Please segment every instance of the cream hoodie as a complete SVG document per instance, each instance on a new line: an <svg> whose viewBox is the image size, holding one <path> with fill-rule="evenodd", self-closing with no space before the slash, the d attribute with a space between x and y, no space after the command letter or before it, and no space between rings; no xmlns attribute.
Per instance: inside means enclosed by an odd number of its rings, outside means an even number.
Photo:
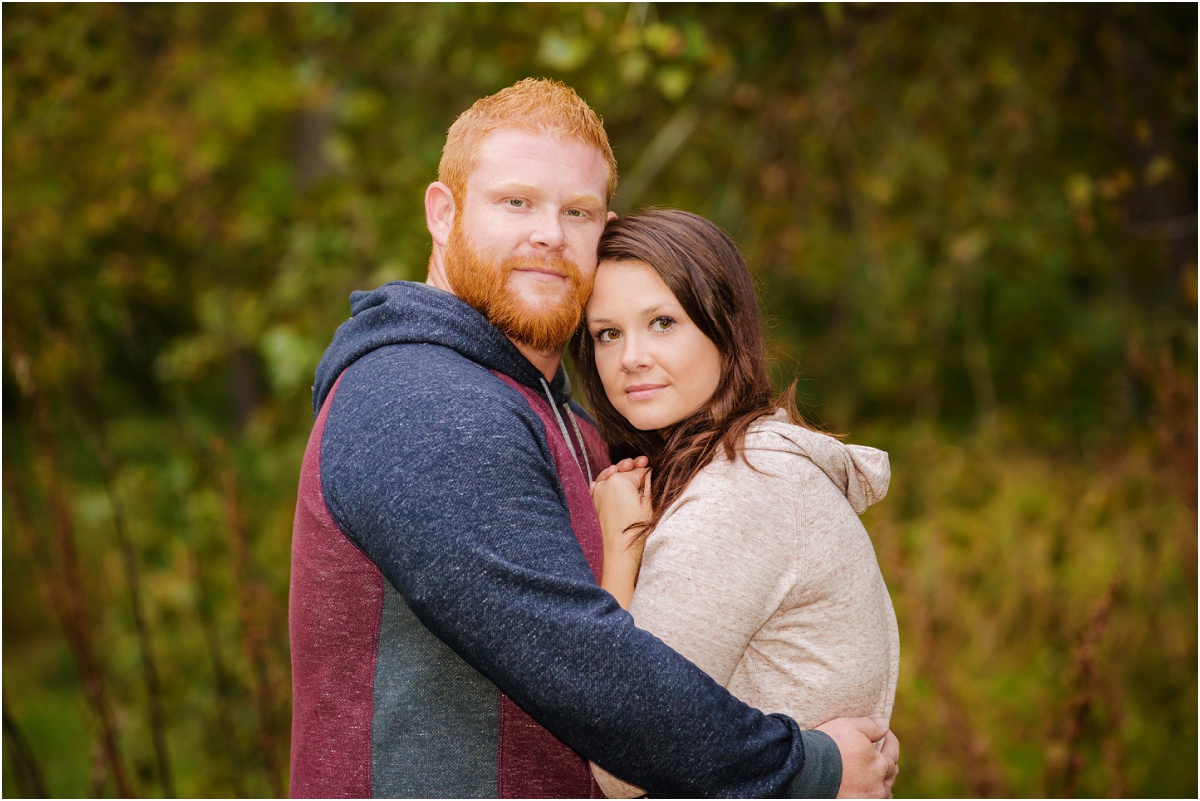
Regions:
<svg viewBox="0 0 1200 801"><path fill-rule="evenodd" d="M745 451L753 470L739 457L732 461L721 455L703 469L666 513L647 541L631 611L637 625L662 639L752 707L791 716L804 729L840 716L873 716L890 718L898 674L899 641L895 613L869 538L857 515L886 495L891 471L886 453L872 448L844 444L829 436L789 424L783 411L755 423L746 437ZM609 797L633 797L642 792L593 766L599 782Z"/></svg>

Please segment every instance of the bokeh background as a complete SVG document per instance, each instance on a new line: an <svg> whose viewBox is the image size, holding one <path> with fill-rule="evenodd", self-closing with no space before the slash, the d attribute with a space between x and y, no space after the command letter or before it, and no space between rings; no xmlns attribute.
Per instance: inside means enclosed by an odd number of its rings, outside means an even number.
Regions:
<svg viewBox="0 0 1200 801"><path fill-rule="evenodd" d="M450 122L476 99L531 74L567 81L603 115L623 173L615 209L673 205L711 217L740 241L766 298L775 378L798 378L809 416L830 429L891 452L892 492L866 519L901 622L902 671L893 724L905 750L897 796L1197 796L1197 6L1171 5L614 4L312 5L3 4L3 795L277 796L286 793L290 715L287 612L290 528L315 364L348 309L348 292L396 279L422 280L429 247L421 202Z"/></svg>

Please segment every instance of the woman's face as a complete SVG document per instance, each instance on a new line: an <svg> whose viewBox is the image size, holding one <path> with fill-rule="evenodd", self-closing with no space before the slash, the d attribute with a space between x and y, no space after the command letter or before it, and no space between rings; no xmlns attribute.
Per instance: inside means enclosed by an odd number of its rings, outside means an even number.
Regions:
<svg viewBox="0 0 1200 801"><path fill-rule="evenodd" d="M721 360L717 347L690 319L677 299L651 266L640 261L604 261L597 269L593 291L586 308L588 331L593 340L597 369L611 405L638 430L656 430L675 424L702 406L714 393L720 380Z"/></svg>

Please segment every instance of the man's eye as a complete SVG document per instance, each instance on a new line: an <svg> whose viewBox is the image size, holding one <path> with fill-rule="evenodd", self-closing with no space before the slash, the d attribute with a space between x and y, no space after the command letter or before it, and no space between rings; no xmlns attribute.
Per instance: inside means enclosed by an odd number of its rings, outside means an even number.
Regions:
<svg viewBox="0 0 1200 801"><path fill-rule="evenodd" d="M566 215L571 217L578 218L583 218L587 216L583 210L579 209L570 209L566 211Z"/></svg>
<svg viewBox="0 0 1200 801"><path fill-rule="evenodd" d="M614 341L620 337L620 332L612 328L607 328L599 331L595 334L595 340L602 342L610 342Z"/></svg>
<svg viewBox="0 0 1200 801"><path fill-rule="evenodd" d="M511 207L522 207L526 206L526 202L522 199L516 198L511 198L506 201Z"/></svg>
<svg viewBox="0 0 1200 801"><path fill-rule="evenodd" d="M670 329L676 322L673 318L666 316L661 316L653 320L650 325L651 330L656 331L664 331Z"/></svg>

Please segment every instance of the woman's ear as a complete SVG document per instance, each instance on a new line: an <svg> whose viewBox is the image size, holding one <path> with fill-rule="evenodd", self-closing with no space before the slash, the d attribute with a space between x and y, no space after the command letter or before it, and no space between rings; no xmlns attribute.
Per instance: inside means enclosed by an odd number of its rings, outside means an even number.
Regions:
<svg viewBox="0 0 1200 801"><path fill-rule="evenodd" d="M441 182L433 182L427 189L425 197L425 204L427 227L434 243L444 248L447 243L455 219L456 207L453 194L447 185Z"/></svg>

